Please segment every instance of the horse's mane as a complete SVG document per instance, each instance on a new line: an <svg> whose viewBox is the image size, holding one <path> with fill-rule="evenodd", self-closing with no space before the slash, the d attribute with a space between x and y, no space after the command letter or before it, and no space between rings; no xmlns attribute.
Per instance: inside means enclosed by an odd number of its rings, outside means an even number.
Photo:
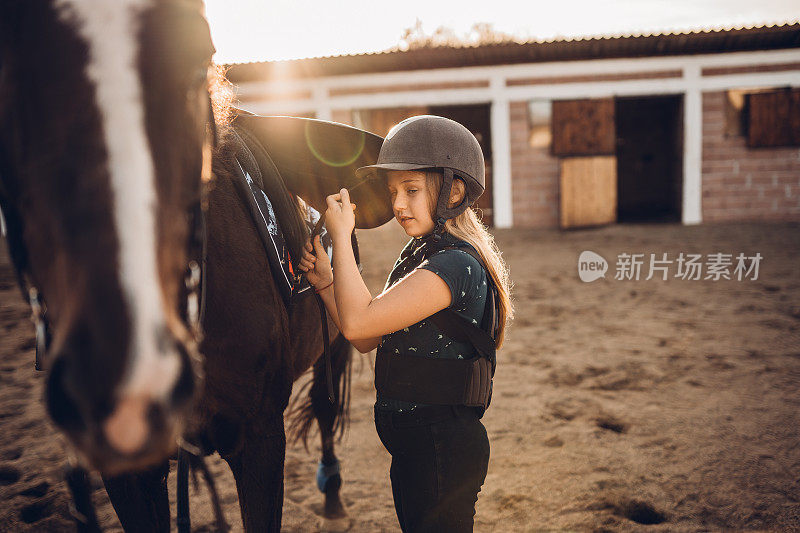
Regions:
<svg viewBox="0 0 800 533"><path fill-rule="evenodd" d="M235 117L234 101L235 97L231 84L225 77L223 68L214 64L210 70L209 89L218 139L218 144L214 154L212 168L215 176L229 175L235 167L234 154L241 140L233 131L233 121ZM309 232L300 210L300 206L296 198L290 193L282 179L270 179L271 174L268 169L261 169L263 176L263 187L273 206L292 259L292 266L296 268L303 253L303 247L309 236ZM264 147L268 154L268 147Z"/></svg>
<svg viewBox="0 0 800 533"><path fill-rule="evenodd" d="M211 64L208 77L209 91L211 99L217 131L222 135L224 131L230 128L233 117L233 106L236 100L235 92L231 83L226 77L226 72L223 66L216 64Z"/></svg>

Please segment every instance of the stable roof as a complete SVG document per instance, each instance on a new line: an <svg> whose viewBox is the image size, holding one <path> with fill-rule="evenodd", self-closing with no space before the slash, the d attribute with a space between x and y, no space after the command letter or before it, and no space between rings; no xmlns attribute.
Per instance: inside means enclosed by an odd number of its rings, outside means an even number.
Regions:
<svg viewBox="0 0 800 533"><path fill-rule="evenodd" d="M308 58L292 60L230 64L227 77L235 83L276 79L298 79L356 74L479 66L595 59L699 54L795 48L800 47L800 22L789 23L727 28L706 28L674 32L643 34L609 35L519 42L514 41L483 45L426 47L407 50L392 50L372 53Z"/></svg>

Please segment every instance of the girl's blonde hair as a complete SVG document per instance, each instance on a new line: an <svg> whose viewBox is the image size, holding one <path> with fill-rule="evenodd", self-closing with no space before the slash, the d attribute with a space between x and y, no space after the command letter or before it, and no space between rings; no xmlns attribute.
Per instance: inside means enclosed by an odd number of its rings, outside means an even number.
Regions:
<svg viewBox="0 0 800 533"><path fill-rule="evenodd" d="M504 341L505 328L513 318L513 308L511 300L511 291L512 285L509 275L509 270L495 242L494 238L480 220L472 207L468 207L464 212L453 218L446 220L445 225L445 230L455 237L471 244L479 253L498 292L498 334L495 340L496 348L500 348ZM442 185L443 177L441 172L432 171L425 171L427 188L429 193L428 202L431 213L435 210L436 202Z"/></svg>

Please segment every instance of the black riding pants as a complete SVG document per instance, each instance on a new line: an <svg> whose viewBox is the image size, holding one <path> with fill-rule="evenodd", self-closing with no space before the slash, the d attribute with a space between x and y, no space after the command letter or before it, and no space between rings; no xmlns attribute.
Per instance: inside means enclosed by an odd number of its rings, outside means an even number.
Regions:
<svg viewBox="0 0 800 533"><path fill-rule="evenodd" d="M392 456L390 475L395 507L401 528L405 532L472 532L477 496L486 477L489 457L489 444L486 431L474 408L441 406L421 407L403 412L375 409L376 428L382 443Z"/></svg>

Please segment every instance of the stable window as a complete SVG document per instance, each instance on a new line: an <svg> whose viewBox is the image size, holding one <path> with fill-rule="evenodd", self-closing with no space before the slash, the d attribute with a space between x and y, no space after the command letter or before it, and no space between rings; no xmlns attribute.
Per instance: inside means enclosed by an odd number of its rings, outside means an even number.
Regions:
<svg viewBox="0 0 800 533"><path fill-rule="evenodd" d="M552 136L551 129L552 102L549 100L532 100L528 102L529 145L533 148L550 148Z"/></svg>
<svg viewBox="0 0 800 533"><path fill-rule="evenodd" d="M614 155L616 150L615 113L614 115L615 102L613 98L570 100L554 101L552 105L552 138L551 151L554 156L579 156Z"/></svg>
<svg viewBox="0 0 800 533"><path fill-rule="evenodd" d="M745 135L746 131L743 109L744 109L745 101L748 91L739 89L735 89L726 91L725 106L725 137L740 137Z"/></svg>
<svg viewBox="0 0 800 533"><path fill-rule="evenodd" d="M761 147L800 146L800 88L785 88L770 91L748 94L745 102L747 122L747 145L754 148Z"/></svg>

